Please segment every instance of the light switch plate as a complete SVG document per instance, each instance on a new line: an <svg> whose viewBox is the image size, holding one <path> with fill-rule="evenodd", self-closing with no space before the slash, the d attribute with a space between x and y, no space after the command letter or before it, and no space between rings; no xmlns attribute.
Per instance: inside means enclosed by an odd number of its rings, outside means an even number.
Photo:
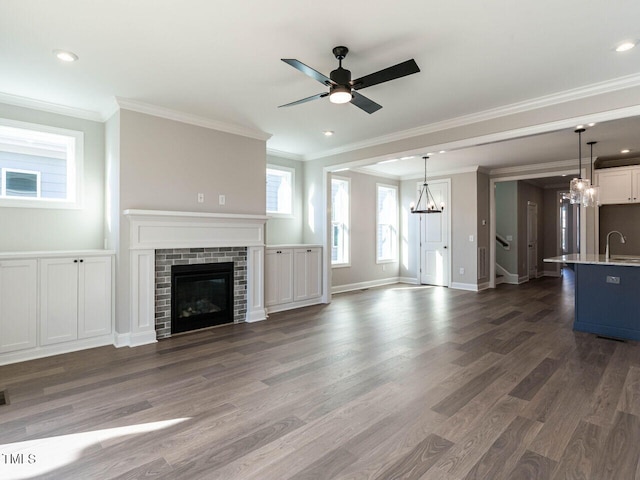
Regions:
<svg viewBox="0 0 640 480"><path fill-rule="evenodd" d="M607 276L606 279L606 283L615 284L620 284L620 277L614 276Z"/></svg>

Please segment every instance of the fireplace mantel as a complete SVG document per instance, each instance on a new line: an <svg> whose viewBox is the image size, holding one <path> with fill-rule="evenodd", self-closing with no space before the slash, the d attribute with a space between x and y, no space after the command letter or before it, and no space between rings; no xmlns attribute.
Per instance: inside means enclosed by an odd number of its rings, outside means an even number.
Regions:
<svg viewBox="0 0 640 480"><path fill-rule="evenodd" d="M230 214L199 212L191 212L129 209L122 213L130 219L130 249L194 248L207 247L221 247L240 246L245 247L264 246L264 225L268 217L260 215Z"/></svg>
<svg viewBox="0 0 640 480"><path fill-rule="evenodd" d="M129 255L130 261L130 312L132 329L129 338L118 343L132 346L155 342L155 293L154 289L155 259L155 249L168 249L220 247L247 247L247 311L245 321L250 322L263 320L267 317L264 302L264 226L268 217L260 215L232 214L197 212L128 209L122 212L129 219L130 229Z"/></svg>

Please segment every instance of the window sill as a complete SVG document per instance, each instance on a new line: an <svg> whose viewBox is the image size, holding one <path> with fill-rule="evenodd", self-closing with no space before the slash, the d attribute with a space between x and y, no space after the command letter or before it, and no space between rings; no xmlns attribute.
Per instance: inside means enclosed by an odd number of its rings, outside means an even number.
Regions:
<svg viewBox="0 0 640 480"><path fill-rule="evenodd" d="M351 267L351 264L349 263L342 263L338 264L333 264L332 263L331 268L346 268Z"/></svg>

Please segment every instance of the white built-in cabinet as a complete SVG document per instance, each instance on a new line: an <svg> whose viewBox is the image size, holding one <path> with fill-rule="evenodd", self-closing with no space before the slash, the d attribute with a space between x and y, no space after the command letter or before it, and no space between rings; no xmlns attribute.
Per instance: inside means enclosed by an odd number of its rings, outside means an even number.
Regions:
<svg viewBox="0 0 640 480"><path fill-rule="evenodd" d="M613 204L636 203L640 203L640 167L620 167L616 168L608 168L597 171L597 184L600 188L600 204Z"/></svg>
<svg viewBox="0 0 640 480"><path fill-rule="evenodd" d="M270 313L320 303L322 294L322 247L316 246L298 245L300 246L281 246L267 247L265 255L265 305Z"/></svg>
<svg viewBox="0 0 640 480"><path fill-rule="evenodd" d="M41 319L40 341L42 345L46 345L111 333L111 256L89 257L81 257L68 257L40 260L40 303Z"/></svg>
<svg viewBox="0 0 640 480"><path fill-rule="evenodd" d="M36 347L37 343L37 261L33 259L11 259L9 260L0 260L0 354Z"/></svg>
<svg viewBox="0 0 640 480"><path fill-rule="evenodd" d="M86 251L82 252L40 252L32 254L22 253L0 255L0 365L60 353L113 343L113 253L104 251Z"/></svg>

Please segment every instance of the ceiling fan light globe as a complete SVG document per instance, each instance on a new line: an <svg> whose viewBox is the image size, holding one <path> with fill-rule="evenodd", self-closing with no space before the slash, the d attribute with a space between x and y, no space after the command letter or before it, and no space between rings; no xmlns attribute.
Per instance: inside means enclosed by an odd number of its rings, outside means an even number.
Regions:
<svg viewBox="0 0 640 480"><path fill-rule="evenodd" d="M352 100L352 96L351 92L347 89L343 87L336 87L332 92L329 97L330 102L337 104L342 104L350 102Z"/></svg>

